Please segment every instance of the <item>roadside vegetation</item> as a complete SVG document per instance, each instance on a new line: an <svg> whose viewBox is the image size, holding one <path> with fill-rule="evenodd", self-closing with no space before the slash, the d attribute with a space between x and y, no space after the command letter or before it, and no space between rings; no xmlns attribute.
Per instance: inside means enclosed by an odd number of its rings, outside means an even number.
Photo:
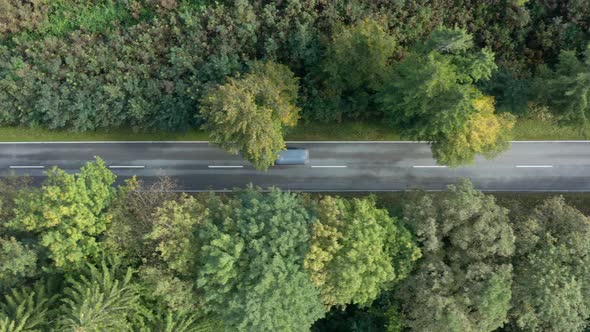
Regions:
<svg viewBox="0 0 590 332"><path fill-rule="evenodd" d="M124 129L102 130L87 132L77 132L65 130L52 130L37 128L33 129L20 127L0 127L0 141L109 141L169 141L201 141L210 139L209 134L203 129L190 129L178 132L162 131L136 132ZM317 123L299 124L295 127L288 129L283 140L317 140L322 141L373 140L396 141L405 139L385 124L372 122L356 122L347 120L336 125ZM512 140L590 140L590 125L579 127L570 127L560 126L552 121L529 118L517 119L512 132Z"/></svg>
<svg viewBox="0 0 590 332"><path fill-rule="evenodd" d="M589 293L590 219L575 206L588 210L589 194L569 194L566 199L542 193L527 196L482 194L466 180L437 193L412 192L357 195L303 194L247 187L225 194L208 193L189 195L171 191L176 184L167 177L147 186L134 179L115 186L116 176L98 159L85 165L78 174L69 174L54 168L40 186L31 186L27 176L0 179L0 331L419 331L583 331L590 317Z"/></svg>
<svg viewBox="0 0 590 332"><path fill-rule="evenodd" d="M76 1L72 0L0 0L0 140L35 140L74 137L81 139L211 139L232 153L240 153L264 170L288 139L408 139L430 141L438 163L453 165L469 164L477 154L492 157L506 149L508 139L587 139L590 92L589 9L582 2L512 1L483 2L469 1L451 5L444 1L381 1L361 0L323 2L312 0L279 1L115 0ZM33 128L16 135L23 128Z"/></svg>
<svg viewBox="0 0 590 332"><path fill-rule="evenodd" d="M491 158L508 148L508 140L590 140L590 6L583 1L507 0L503 1L251 0L0 0L0 141L210 140L232 153L239 153L260 169L266 169L288 140L419 140L431 142L433 154L440 164L455 166L471 163L477 154ZM429 332L434 331L588 331L590 319L590 198L588 193L481 193L467 179L438 193L410 192L367 194L307 194L247 187L223 194L207 193L191 195L177 192L175 182L167 177L148 185L134 178L121 184L99 158L72 175L54 167L39 186L27 177L0 178L0 331L196 331L339 331Z"/></svg>

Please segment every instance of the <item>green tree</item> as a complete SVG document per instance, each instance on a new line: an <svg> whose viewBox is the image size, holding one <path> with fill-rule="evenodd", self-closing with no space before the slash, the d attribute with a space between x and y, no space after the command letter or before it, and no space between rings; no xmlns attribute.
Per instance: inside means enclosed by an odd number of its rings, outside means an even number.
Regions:
<svg viewBox="0 0 590 332"><path fill-rule="evenodd" d="M115 252L132 262L151 261L155 260L156 252L156 243L146 237L153 230L154 222L153 214L168 201L178 199L179 194L173 191L177 188L175 181L168 177L162 177L150 185L146 185L140 180L133 178L126 180L125 185L117 187L117 194L109 208L109 212L112 218L105 233L104 244L109 251Z"/></svg>
<svg viewBox="0 0 590 332"><path fill-rule="evenodd" d="M201 317L196 313L192 312L169 310L163 310L158 312L158 316L153 318L145 331L172 332L211 332L226 331L220 321L209 317Z"/></svg>
<svg viewBox="0 0 590 332"><path fill-rule="evenodd" d="M55 168L48 172L47 177L40 189L28 190L23 192L16 198L15 217L8 225L14 229L30 232L38 236L40 245L47 248L48 254L57 268L68 269L78 267L86 258L95 256L99 251L100 246L95 237L104 232L111 217L105 212L115 192L112 186L116 176L106 167L101 159L97 158L95 162L90 162L83 166L79 174L73 175Z"/></svg>
<svg viewBox="0 0 590 332"><path fill-rule="evenodd" d="M440 137L444 137L463 127L469 118L470 113L474 111L470 106L471 101L476 98L477 92L473 86L457 84L458 76L449 59L436 53L431 53L425 56L417 54L411 54L396 66L393 75L380 95L380 101L386 117L392 126L405 136L417 139L433 141Z"/></svg>
<svg viewBox="0 0 590 332"><path fill-rule="evenodd" d="M549 109L562 124L578 126L582 126L590 121L590 44L588 44L585 55L585 61L581 61L577 56L576 51L561 51L559 57L559 61L554 71L549 70L547 67L541 67L538 76L535 81L535 89L537 93L537 101L549 106Z"/></svg>
<svg viewBox="0 0 590 332"><path fill-rule="evenodd" d="M191 275L195 270L197 261L195 257L196 253L193 247L198 242L197 235L199 231L198 227L209 217L209 212L205 206L198 200L190 196L184 196L178 201L166 201L153 215L154 223L152 232L145 237L156 242L156 250L169 269L184 275Z"/></svg>
<svg viewBox="0 0 590 332"><path fill-rule="evenodd" d="M138 320L141 312L139 290L132 282L133 271L129 268L124 271L119 271L120 267L116 261L109 267L104 259L99 267L88 264L88 272L79 276L79 278L70 278L68 287L64 290L63 309L63 314L59 317L57 325L60 331L132 331L132 323Z"/></svg>
<svg viewBox="0 0 590 332"><path fill-rule="evenodd" d="M326 89L324 99L329 99L330 107L329 114L325 114L326 120L341 120L343 115L355 118L361 117L366 118L370 115L375 115L374 97L377 91L381 89L391 69L391 62L398 48L396 40L385 29L381 22L367 18L351 26L346 26L336 33L328 43L326 53L321 66L326 83ZM315 110L319 112L323 110Z"/></svg>
<svg viewBox="0 0 590 332"><path fill-rule="evenodd" d="M8 226L9 222L14 219L15 213L15 198L23 191L27 190L31 182L32 178L28 176L19 176L12 174L1 179L0 180L0 237L8 237L15 234L11 234L11 230Z"/></svg>
<svg viewBox="0 0 590 332"><path fill-rule="evenodd" d="M425 43L417 46L413 52L393 69L393 73L378 96L381 107L390 124L405 137L433 142L435 155L440 163L447 163L454 165L472 161L476 153L496 152L506 146L505 141L506 135L501 135L503 130L488 131L488 143L477 146L464 143L463 137L480 134L472 132L482 128L481 123L498 122L498 129L504 124L502 119L496 119L493 112L484 112L477 106L478 99L482 98L482 94L474 84L480 81L489 79L496 66L494 62L494 54L485 48L477 52L471 51L472 45L471 36L461 29L440 28L434 31ZM483 112L485 116L477 116Z"/></svg>
<svg viewBox="0 0 590 332"><path fill-rule="evenodd" d="M47 18L47 4L40 1L23 2L12 0L2 0L0 3L0 38L3 39L9 34L29 29L38 28Z"/></svg>
<svg viewBox="0 0 590 332"><path fill-rule="evenodd" d="M241 331L308 331L313 322L323 316L323 308L317 291L303 267L304 256L308 249L309 233L311 218L301 201L295 194L282 192L276 189L266 194L252 188L238 193L226 203L212 201L207 205L211 210L210 219L199 233L198 244L198 260L200 264L197 282L203 294L204 306L221 317L227 329Z"/></svg>
<svg viewBox="0 0 590 332"><path fill-rule="evenodd" d="M175 275L171 270L164 267L157 267L145 265L139 269L140 282L147 289L143 294L144 298L148 299L152 303L163 304L163 308L169 309L173 311L182 312L191 312L196 313L199 311L198 302L198 298L196 295L194 281L189 279L184 280Z"/></svg>
<svg viewBox="0 0 590 332"><path fill-rule="evenodd" d="M297 124L299 109L295 104L297 96L298 80L286 66L270 62L254 62L250 72L241 78L229 78L227 83L216 87L208 92L202 101L201 114L205 120L204 128L209 131L210 139L231 153L240 154L254 165L258 169L267 169L276 159L279 153L286 146L283 137L285 127L291 127Z"/></svg>
<svg viewBox="0 0 590 332"><path fill-rule="evenodd" d="M138 223L140 231L136 235L143 234L139 241L153 251L151 255L147 250L143 249L142 264L139 270L140 283L144 289L142 294L151 311L146 323L148 330L169 331L213 331L222 330L222 325L219 319L213 316L205 314L200 304L195 282L196 272L199 268L195 247L200 226L209 215L209 211L203 203L205 197L198 197L183 195L179 196L169 196L170 200L163 200L162 194L152 193L133 193L132 200L137 205L132 209L133 213L141 219L145 218L145 222ZM143 206L152 212L149 216L135 209ZM156 188L167 187L169 183L165 180L158 184Z"/></svg>
<svg viewBox="0 0 590 332"><path fill-rule="evenodd" d="M473 105L477 112L472 114L465 127L457 132L439 140L433 143L432 148L433 155L438 162L446 165L457 166L474 162L476 154L482 154L487 158L492 158L504 151L509 147L509 141L511 137L511 131L515 122L514 117L510 114L494 114L494 101L493 97L487 96L481 96L473 101Z"/></svg>
<svg viewBox="0 0 590 332"><path fill-rule="evenodd" d="M0 331L7 332L46 331L49 326L51 314L51 306L54 304L56 297L49 295L46 288L43 284L39 283L32 288L14 288L5 294L0 302Z"/></svg>
<svg viewBox="0 0 590 332"><path fill-rule="evenodd" d="M209 332L224 331L223 324L221 320L214 316L205 314L199 303L199 296L195 289L195 283L189 279L184 280L174 275L173 271L162 267L158 268L151 266L142 266L139 271L142 298L144 305L149 311L143 324L146 331L176 332L176 331Z"/></svg>
<svg viewBox="0 0 590 332"><path fill-rule="evenodd" d="M378 209L373 199L355 199L348 201L341 198L326 196L319 201L315 207L316 220L313 224L310 249L305 258L305 266L310 273L313 282L320 290L323 302L328 308L335 305L358 304L366 307L384 290L390 288L408 274L414 262L420 255L419 250L413 242L408 231L391 218L386 210Z"/></svg>
<svg viewBox="0 0 590 332"><path fill-rule="evenodd" d="M471 49L474 45L473 40L473 36L464 29L458 28L450 28L443 27L433 30L428 39L423 44L418 46L419 53L424 53L435 52L451 54L460 54L467 50Z"/></svg>
<svg viewBox="0 0 590 332"><path fill-rule="evenodd" d="M485 94L494 96L496 101L496 108L500 114L506 112L517 115L525 115L528 110L528 105L532 98L532 80L530 71L524 71L524 73L512 73L511 70L505 67L500 67L498 71L494 72L489 81L482 82L479 84Z"/></svg>
<svg viewBox="0 0 590 332"><path fill-rule="evenodd" d="M456 186L449 186L449 190L436 197L424 195L409 202L404 209L404 218L408 225L414 229L422 249L423 257L418 263L414 272L403 281L397 295L401 301L405 323L415 331L494 331L506 322L511 296L512 268L510 261L514 251L514 237L507 210L498 206L492 196L487 196L473 189L471 183L465 181Z"/></svg>
<svg viewBox="0 0 590 332"><path fill-rule="evenodd" d="M35 276L37 273L37 254L35 250L28 246L24 245L13 237L5 239L0 237L0 291L11 288L20 283L22 283L28 278Z"/></svg>
<svg viewBox="0 0 590 332"><path fill-rule="evenodd" d="M517 326L523 330L546 331L584 331L587 321L590 317L590 282L588 278L590 274L590 219L566 203L563 197L557 197L547 200L536 208L528 218L516 224L517 238L517 254L514 260L514 278L512 308L511 313Z"/></svg>

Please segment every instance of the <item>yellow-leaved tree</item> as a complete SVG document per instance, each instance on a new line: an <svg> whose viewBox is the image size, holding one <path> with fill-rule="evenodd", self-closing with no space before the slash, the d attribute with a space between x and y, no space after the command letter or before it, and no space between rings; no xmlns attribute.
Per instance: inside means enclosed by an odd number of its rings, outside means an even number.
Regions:
<svg viewBox="0 0 590 332"><path fill-rule="evenodd" d="M391 289L409 274L421 254L408 230L385 210L377 208L375 198L353 199L349 201L339 197L325 196L313 206L314 221L312 225L312 230L309 250L305 256L304 265L312 281L319 291L322 302L327 309L336 306L343 308L349 304L356 304L360 306L366 306L373 302L382 291Z"/></svg>
<svg viewBox="0 0 590 332"><path fill-rule="evenodd" d="M86 163L80 170L79 174L70 174L55 167L47 172L47 177L39 188L34 188L20 192L15 199L15 217L7 224L13 230L32 234L47 251L47 255L52 261L55 268L62 270L69 270L80 267L91 258L97 257L101 250L102 245L97 239L106 229L111 217L107 210L116 193L115 189L112 185L115 181L116 177L106 166L102 159L97 157L95 161Z"/></svg>
<svg viewBox="0 0 590 332"><path fill-rule="evenodd" d="M239 154L249 161L258 169L266 170L276 159L280 151L286 147L283 137L285 127L295 126L299 117L299 109L295 104L298 88L298 80L286 66L270 62L255 62L251 67L251 71L247 74L240 78L229 78L226 84L217 86L209 91L202 101L201 115L205 118L204 129L208 130L211 141L233 154Z"/></svg>
<svg viewBox="0 0 590 332"><path fill-rule="evenodd" d="M494 104L494 97L483 95L473 100L472 105L476 111L472 113L465 126L455 134L449 135L446 139L438 141L433 144L433 154L439 163L451 166L458 166L464 164L473 163L476 155L481 154L487 158L492 158L508 148L512 129L515 122L514 116L508 113L496 114Z"/></svg>

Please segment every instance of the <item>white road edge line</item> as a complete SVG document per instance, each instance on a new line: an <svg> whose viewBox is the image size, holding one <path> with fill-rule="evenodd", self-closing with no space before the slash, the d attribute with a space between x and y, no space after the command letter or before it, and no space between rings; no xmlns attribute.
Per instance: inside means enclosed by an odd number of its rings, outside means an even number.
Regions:
<svg viewBox="0 0 590 332"><path fill-rule="evenodd" d="M45 167L43 166L24 166L16 165L14 166L9 166L10 169L42 169Z"/></svg>
<svg viewBox="0 0 590 332"><path fill-rule="evenodd" d="M554 166L550 165L517 165L514 167L519 168L551 168Z"/></svg>
<svg viewBox="0 0 590 332"><path fill-rule="evenodd" d="M448 166L436 165L415 165L411 167L415 168L448 168Z"/></svg>
<svg viewBox="0 0 590 332"><path fill-rule="evenodd" d="M208 168L242 168L245 166L239 165L209 165Z"/></svg>
<svg viewBox="0 0 590 332"><path fill-rule="evenodd" d="M332 166L316 165L312 165L311 168L347 168L347 166L343 165Z"/></svg>
<svg viewBox="0 0 590 332"><path fill-rule="evenodd" d="M114 165L112 166L108 166L109 168L114 169L142 169L146 167L142 165Z"/></svg>

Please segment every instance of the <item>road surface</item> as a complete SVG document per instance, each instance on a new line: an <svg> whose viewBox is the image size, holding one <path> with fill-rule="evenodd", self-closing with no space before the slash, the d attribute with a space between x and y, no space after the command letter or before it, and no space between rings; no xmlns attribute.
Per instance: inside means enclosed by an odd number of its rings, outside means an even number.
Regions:
<svg viewBox="0 0 590 332"><path fill-rule="evenodd" d="M179 189L188 191L227 190L252 183L262 187L278 186L283 189L307 191L395 191L416 189L429 190L444 190L448 184L457 182L461 178L470 178L478 189L489 191L590 191L590 141L545 141L541 142L513 142L510 150L493 160L478 158L474 164L466 167L452 168L437 166L433 158L428 144L413 142L288 142L289 146L304 147L310 150L310 166L273 166L266 172L254 170L251 165L237 156L233 156L206 142L81 142L47 143L0 143L0 175L4 176L11 173L31 175L41 179L45 171L54 165L73 173L87 161L99 155L121 180L134 174L148 182L153 181L160 176L171 176L178 180Z"/></svg>

